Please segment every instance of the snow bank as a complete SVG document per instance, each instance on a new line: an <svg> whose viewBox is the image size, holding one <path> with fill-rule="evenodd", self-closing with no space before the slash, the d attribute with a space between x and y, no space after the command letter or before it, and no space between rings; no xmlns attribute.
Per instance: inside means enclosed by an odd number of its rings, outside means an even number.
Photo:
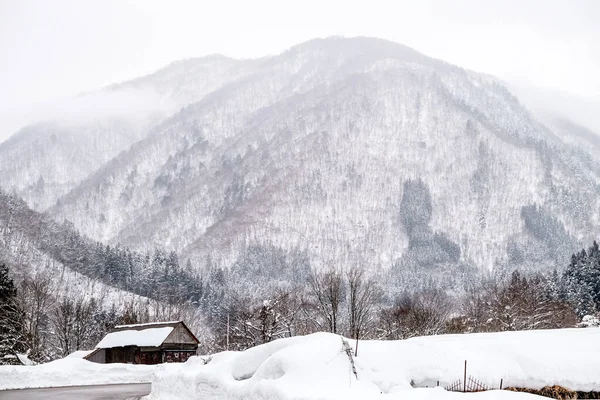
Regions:
<svg viewBox="0 0 600 400"><path fill-rule="evenodd" d="M324 333L279 340L238 353L230 352L216 354L206 366L201 358L194 357L184 364L159 367L148 399L174 400L179 399L356 399L381 398L382 394L387 398L448 399L464 395L433 387L439 381L441 387L463 378L464 361L467 360L467 373L491 388L498 388L501 378L504 386L518 386L536 389L548 385L559 384L573 390L589 391L600 390L600 360L592 355L600 353L600 329L567 329L557 330L438 336L415 338L403 341L360 341L356 363L358 379L352 374L348 357L342 350L340 336ZM532 395L502 391L491 391L469 395L478 399L533 398Z"/></svg>
<svg viewBox="0 0 600 400"><path fill-rule="evenodd" d="M375 385L367 381L350 379L347 356L340 353L341 343L339 336L328 334L316 334L308 336L283 339L239 353L231 352L216 354L206 366L200 357L192 357L188 362L167 368L160 367L153 382L153 391L149 399L210 399L214 398L243 399L329 398L336 395L347 396L356 391L363 393L379 391Z"/></svg>
<svg viewBox="0 0 600 400"><path fill-rule="evenodd" d="M37 362L34 361L29 358L28 353L24 354L18 354L16 355L22 365L27 366L32 366L37 365Z"/></svg>
<svg viewBox="0 0 600 400"><path fill-rule="evenodd" d="M75 358L82 359L94 351L95 350L79 350L71 353L67 356L65 357L68 358Z"/></svg>
<svg viewBox="0 0 600 400"><path fill-rule="evenodd" d="M357 363L364 367L365 375L380 382L384 392L394 389L394 375L402 374L408 382L413 381L416 386L434 386L437 380L443 386L462 378L464 363L467 359L467 373L488 386L498 388L502 378L504 387L512 386L538 389L544 386L557 384L573 390L588 391L600 391L600 359L592 359L591 355L600 353L600 329L563 329L561 330L548 330L423 337L394 342L370 341L359 344L360 359Z"/></svg>
<svg viewBox="0 0 600 400"><path fill-rule="evenodd" d="M99 364L72 357L58 360L48 363L35 366L0 366L0 389L63 386L120 383L151 382L157 367L146 365L112 364Z"/></svg>

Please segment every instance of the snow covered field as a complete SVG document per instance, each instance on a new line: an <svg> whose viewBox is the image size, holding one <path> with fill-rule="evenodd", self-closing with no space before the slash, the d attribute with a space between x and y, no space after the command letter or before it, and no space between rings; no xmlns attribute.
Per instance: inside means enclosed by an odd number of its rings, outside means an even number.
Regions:
<svg viewBox="0 0 600 400"><path fill-rule="evenodd" d="M372 398L451 399L465 397L460 393L447 392L440 388L431 388L439 381L441 387L463 378L464 361L468 360L467 373L491 388L498 388L502 378L504 387L513 386L535 388L558 384L573 390L600 391L600 359L594 355L600 354L600 328L574 329L434 336L398 341L361 341L355 361L358 380L353 374L348 356L343 350L340 336L324 333L279 340L241 352L221 352L210 357L193 357L185 363L154 366L115 364L100 365L72 357L33 367L0 366L0 389L152 381L152 392L148 400L203 399L368 399ZM490 391L467 395L478 400L533 398L533 395L503 391Z"/></svg>
<svg viewBox="0 0 600 400"><path fill-rule="evenodd" d="M438 380L442 387L463 377L464 360L468 360L468 374L492 388L498 388L502 378L504 387L513 386L536 388L556 384L575 390L587 391L600 390L600 359L592 355L600 353L600 329L591 328L461 335L450 335L416 338L403 341L360 341L356 361L358 380L353 376L348 356L343 352L340 336L324 333L279 340L238 353L217 353L206 366L200 358L193 358L184 364L159 367L149 399L173 400L178 399L356 399L381 398L382 394L387 398L448 399L465 397L461 393L446 392L440 388L431 388ZM502 391L492 391L467 395L479 399L534 398L533 395Z"/></svg>

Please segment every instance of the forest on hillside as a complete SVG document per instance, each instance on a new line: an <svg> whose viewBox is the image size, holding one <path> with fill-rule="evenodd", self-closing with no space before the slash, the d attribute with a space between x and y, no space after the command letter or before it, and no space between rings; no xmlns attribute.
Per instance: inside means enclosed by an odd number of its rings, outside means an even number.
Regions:
<svg viewBox="0 0 600 400"><path fill-rule="evenodd" d="M101 298L68 295L57 297L52 277L39 272L16 281L10 274L10 265L0 264L0 358L3 363L13 363L17 354L27 354L30 359L42 362L65 356L76 350L92 348L114 325L180 319L192 326L200 340L202 353L212 353L226 349L241 350L280 338L322 331L337 333L352 338L390 340L447 333L486 332L556 328L597 325L596 315L600 307L600 249L595 241L592 246L573 255L570 263L559 272L537 273L515 271L503 278L494 275L478 276L451 291L446 290L435 279L415 285L390 287L390 272L378 276L367 274L364 269L335 266L317 270L301 252L291 254L273 246L250 246L229 269L224 269L212 264L210 257L201 268L181 267L175 255L165 255L159 250L146 256L117 248L90 245L99 277L142 294L122 307ZM126 268L127 273L114 273L115 268ZM158 289L151 291L144 282L150 282Z"/></svg>
<svg viewBox="0 0 600 400"><path fill-rule="evenodd" d="M133 251L126 247L105 245L82 236L68 221L60 223L31 209L18 197L0 192L0 262L1 267L0 296L0 361L15 362L16 353L27 354L30 359L42 362L65 356L76 350L92 348L115 324L184 319L200 339L202 352L210 353L226 349L241 350L279 338L324 331L365 339L402 339L414 336L450 333L558 328L593 324L600 307L600 253L597 242L573 255L568 265L557 264L556 270L519 269L519 247L508 250L518 262L487 273L459 263L460 248L442 232L434 232L430 227L431 199L426 186L419 180L406 181L399 217L409 237L409 247L404 256L384 271L373 272L366 258L362 264L316 264L305 249L287 250L272 244L252 244L243 249L231 265L220 265L209 255L198 265L189 260L181 262L176 253L157 248L145 252ZM48 268L33 268L33 260L22 255L42 253L42 260L129 295L121 302L103 292L92 294L72 288L60 289L54 271ZM543 240L554 247L552 256L559 260L568 257L557 253L566 250L558 245L567 235L562 225L536 204L522 209L525 224Z"/></svg>

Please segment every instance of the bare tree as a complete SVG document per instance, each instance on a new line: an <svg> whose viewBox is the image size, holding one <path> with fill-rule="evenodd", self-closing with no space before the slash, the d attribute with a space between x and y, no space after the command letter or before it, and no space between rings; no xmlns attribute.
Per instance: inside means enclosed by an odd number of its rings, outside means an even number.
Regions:
<svg viewBox="0 0 600 400"><path fill-rule="evenodd" d="M259 316L261 323L261 330L264 332L262 341L267 342L279 337L291 337L297 334L297 330L305 334L304 329L305 323L302 318L303 314L302 312L307 306L300 289L292 290L285 290L279 289L267 300L260 306Z"/></svg>
<svg viewBox="0 0 600 400"><path fill-rule="evenodd" d="M277 289L274 293L263 298L253 298L249 295L236 293L230 295L228 307L221 312L221 320L216 329L220 332L219 336L224 338L225 320L229 326L229 340L230 348L241 350L280 338L293 336L296 332L297 324L300 324L300 331L304 329L304 325L302 309L306 306L301 297L291 291Z"/></svg>
<svg viewBox="0 0 600 400"><path fill-rule="evenodd" d="M462 312L463 316L462 321L457 321L458 316L453 322L458 329L462 328L466 332L485 332L499 330L494 321L497 310L502 307L497 305L497 299L501 289L499 284L495 281L487 281L475 286L468 287L462 302Z"/></svg>
<svg viewBox="0 0 600 400"><path fill-rule="evenodd" d="M310 291L315 300L315 305L317 313L326 321L326 325L329 332L338 333L339 327L339 322L340 306L343 301L343 276L341 272L333 268L323 272L318 272L313 270L308 282Z"/></svg>
<svg viewBox="0 0 600 400"><path fill-rule="evenodd" d="M56 289L51 277L46 274L38 273L32 276L25 276L20 285L20 290L18 291L19 303L23 309L26 345L29 352L29 357L35 361L43 361L50 355L46 353L47 346L47 341L50 334L50 323L49 318L50 310L53 309L55 302L54 294Z"/></svg>
<svg viewBox="0 0 600 400"><path fill-rule="evenodd" d="M492 282L481 289L470 291L466 297L463 307L465 318L466 329L473 332L492 331L505 331L569 327L575 326L577 319L573 309L566 303L552 297L544 278L540 276L533 276L528 279L515 270L507 283L500 283Z"/></svg>
<svg viewBox="0 0 600 400"><path fill-rule="evenodd" d="M67 298L64 298L58 302L51 314L50 317L54 332L58 353L64 357L74 350L73 345L74 314L75 314L73 301Z"/></svg>
<svg viewBox="0 0 600 400"><path fill-rule="evenodd" d="M65 297L59 301L54 309L50 314L50 318L54 332L56 342L60 355L64 357L76 350L93 345L90 341L94 327L93 324L93 317L94 313L97 309L97 304L94 299L87 300L82 298L74 300Z"/></svg>
<svg viewBox="0 0 600 400"><path fill-rule="evenodd" d="M392 307L382 310L380 314L380 332L379 337L383 339L405 339L410 337L432 335L444 333L452 308L452 303L444 291L434 288L430 288L416 293L406 293L396 300L396 304Z"/></svg>
<svg viewBox="0 0 600 400"><path fill-rule="evenodd" d="M164 317L164 315L159 308L160 302L156 301L144 300L133 296L125 302L124 309L119 321L119 324L131 324L146 323L151 321L150 311L154 309L155 318L159 320Z"/></svg>
<svg viewBox="0 0 600 400"><path fill-rule="evenodd" d="M375 316L375 308L381 297L381 290L374 279L365 277L365 271L356 267L348 270L346 277L348 284L348 305L349 333L351 337L357 340L367 334Z"/></svg>
<svg viewBox="0 0 600 400"><path fill-rule="evenodd" d="M93 319L95 314L98 310L98 305L95 299L93 297L89 299L81 298L76 301L74 307L74 323L73 332L74 338L73 342L76 350L85 349L96 344L89 342L95 327Z"/></svg>

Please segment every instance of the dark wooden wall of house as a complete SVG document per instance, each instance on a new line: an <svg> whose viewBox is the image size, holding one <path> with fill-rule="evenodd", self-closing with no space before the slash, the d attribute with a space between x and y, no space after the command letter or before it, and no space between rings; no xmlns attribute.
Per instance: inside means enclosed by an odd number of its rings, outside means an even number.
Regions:
<svg viewBox="0 0 600 400"><path fill-rule="evenodd" d="M135 355L135 364L145 364L150 365L162 363L162 359L163 357L161 351L139 351L139 348Z"/></svg>
<svg viewBox="0 0 600 400"><path fill-rule="evenodd" d="M165 340L163 345L178 344L183 344L196 345L197 348L197 344L193 337L190 335L188 330L180 323L173 330Z"/></svg>
<svg viewBox="0 0 600 400"><path fill-rule="evenodd" d="M181 362L186 362L191 356L195 356L197 352L193 351L168 350L164 350L162 353L163 361L161 361L166 363Z"/></svg>
<svg viewBox="0 0 600 400"><path fill-rule="evenodd" d="M98 356L98 360L89 360L102 363L120 363L145 364L149 365L169 362L185 362L192 356L196 356L196 350L194 349L163 348L150 350L148 349L143 350L134 346L116 348L102 349L102 356Z"/></svg>
<svg viewBox="0 0 600 400"><path fill-rule="evenodd" d="M98 349L85 358L89 361L97 363L106 363L106 350L104 349Z"/></svg>
<svg viewBox="0 0 600 400"><path fill-rule="evenodd" d="M118 347L106 349L106 363L135 363L135 359L136 347L134 346L129 346L125 347Z"/></svg>
<svg viewBox="0 0 600 400"><path fill-rule="evenodd" d="M166 343L160 346L161 351L162 350L184 350L195 351L197 348L197 344L193 343L194 344L188 343Z"/></svg>

